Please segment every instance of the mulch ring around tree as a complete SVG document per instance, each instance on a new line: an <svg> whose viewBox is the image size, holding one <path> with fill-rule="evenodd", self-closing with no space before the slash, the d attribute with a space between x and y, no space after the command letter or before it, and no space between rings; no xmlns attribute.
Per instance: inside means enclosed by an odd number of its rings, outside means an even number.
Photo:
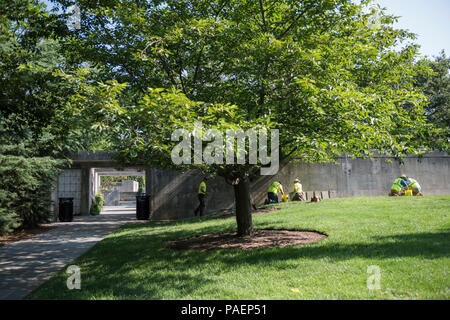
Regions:
<svg viewBox="0 0 450 320"><path fill-rule="evenodd" d="M214 234L203 235L169 242L168 248L176 250L191 250L206 251L222 249L237 249L246 250L266 248L282 248L287 246L300 245L319 241L328 237L326 235L317 231L295 230L265 229L256 229L253 237L238 237L236 233Z"/></svg>
<svg viewBox="0 0 450 320"><path fill-rule="evenodd" d="M255 210L251 212L252 215L256 215L266 213L280 210L280 208L265 208L261 209ZM211 218L213 219L222 219L226 218L235 217L235 214L229 213L228 214L224 214L214 217Z"/></svg>

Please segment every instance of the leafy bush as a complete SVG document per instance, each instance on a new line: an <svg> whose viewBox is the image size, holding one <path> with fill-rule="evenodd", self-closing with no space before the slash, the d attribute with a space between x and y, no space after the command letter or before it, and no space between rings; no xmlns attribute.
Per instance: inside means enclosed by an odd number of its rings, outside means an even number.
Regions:
<svg viewBox="0 0 450 320"><path fill-rule="evenodd" d="M93 215L98 215L102 211L104 204L104 198L102 194L101 193L97 193L90 209L90 214Z"/></svg>
<svg viewBox="0 0 450 320"><path fill-rule="evenodd" d="M15 229L21 225L19 216L15 213L14 212L10 212L6 209L2 208L0 208L0 236L2 236L6 235L10 233ZM3 195L4 193L1 189L0 191L0 195Z"/></svg>
<svg viewBox="0 0 450 320"><path fill-rule="evenodd" d="M51 186L60 172L60 168L66 162L49 157L36 157L17 154L21 146L1 146L0 151L0 231L4 235L19 227L28 228L37 226L41 223L49 222L51 217L49 209L51 202L50 196Z"/></svg>

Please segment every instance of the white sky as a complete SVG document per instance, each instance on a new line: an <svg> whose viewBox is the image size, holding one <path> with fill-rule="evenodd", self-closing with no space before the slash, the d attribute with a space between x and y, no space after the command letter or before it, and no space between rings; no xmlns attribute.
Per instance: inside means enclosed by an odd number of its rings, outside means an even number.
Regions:
<svg viewBox="0 0 450 320"><path fill-rule="evenodd" d="M416 33L419 37L414 41L421 46L420 51L422 55L426 55L430 57L438 55L443 48L447 55L450 56L450 0L374 0L374 2L380 4L381 7L387 7L387 12L400 17L396 27L407 29L411 32Z"/></svg>

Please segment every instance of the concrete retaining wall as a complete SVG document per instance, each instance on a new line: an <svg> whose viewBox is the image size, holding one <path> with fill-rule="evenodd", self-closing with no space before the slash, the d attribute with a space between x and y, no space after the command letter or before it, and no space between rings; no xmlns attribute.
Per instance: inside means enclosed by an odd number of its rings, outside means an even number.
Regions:
<svg viewBox="0 0 450 320"><path fill-rule="evenodd" d="M153 219L160 220L185 218L194 216L194 211L198 204L198 200L197 195L198 187L203 177L199 171L194 170L183 173L153 169L146 169L146 193L150 195L150 203ZM206 200L206 204L207 212L229 209L233 206L234 200L234 192L232 186L225 183L224 178L219 177L208 180L207 189L208 196Z"/></svg>
<svg viewBox="0 0 450 320"><path fill-rule="evenodd" d="M318 164L292 163L281 167L276 176L262 176L252 183L252 199L257 204L263 204L267 195L267 187L275 180L279 180L283 185L285 192L293 192L293 181L297 176L301 181L304 191L324 191L332 197L377 196L387 195L394 179L400 175L405 174L418 180L425 195L450 195L450 157L443 153L431 153L422 157L412 156L403 159L404 163L400 164L390 157L376 157L372 159L353 159L345 157L340 157L337 164L330 163ZM183 173L172 172L149 168L146 172L147 193L151 194L151 206L154 219L178 219L194 216L193 212L198 204L197 195L197 189L202 177L201 173L197 171L190 171ZM224 178L218 177L208 181L207 188L209 195L206 202L206 211L211 212L233 208L234 202L234 195L232 186L225 183Z"/></svg>
<svg viewBox="0 0 450 320"><path fill-rule="evenodd" d="M124 192L120 191L120 201L136 201L136 198L137 192Z"/></svg>
<svg viewBox="0 0 450 320"><path fill-rule="evenodd" d="M59 201L58 199L66 197L73 198L73 205L74 215L80 215L81 191L81 170L72 169L70 170L66 170L60 174L56 187L58 191L56 195L53 196L53 200L55 204L54 209L59 209L58 205Z"/></svg>
<svg viewBox="0 0 450 320"><path fill-rule="evenodd" d="M120 183L120 192L123 193L131 192L136 192L138 191L139 183L136 181L129 180L125 180Z"/></svg>
<svg viewBox="0 0 450 320"><path fill-rule="evenodd" d="M424 195L450 195L450 156L443 153L431 153L422 157L412 156L404 158L404 164L400 164L391 158L379 157L372 159L352 159L344 156L339 158L337 164L330 163L318 164L293 163L282 166L276 176L262 176L252 182L252 199L257 204L264 203L268 186L275 180L281 181L286 192L293 192L293 181L297 176L301 181L304 190L310 195L314 190L331 197L373 196L387 195L394 179L403 173L418 180L422 187ZM203 176L199 171L190 171L183 173L161 170L139 166L121 168L110 153L102 152L89 152L73 156L73 166L62 174L53 189L52 197L56 202L58 197L66 196L75 197L75 214L89 215L89 209L96 192L98 192L99 179L98 175L116 169L122 169L126 171L108 174L131 175L146 174L146 193L150 195L153 219L176 219L192 217L198 204L197 195L198 186ZM208 181L207 186L208 196L206 202L206 213L222 210L230 210L234 204L234 194L233 187L225 183L224 178L218 177ZM59 213L55 205L55 217Z"/></svg>
<svg viewBox="0 0 450 320"><path fill-rule="evenodd" d="M102 192L104 199L104 206L118 206L120 203L120 191L119 187L114 187L110 190L102 190Z"/></svg>

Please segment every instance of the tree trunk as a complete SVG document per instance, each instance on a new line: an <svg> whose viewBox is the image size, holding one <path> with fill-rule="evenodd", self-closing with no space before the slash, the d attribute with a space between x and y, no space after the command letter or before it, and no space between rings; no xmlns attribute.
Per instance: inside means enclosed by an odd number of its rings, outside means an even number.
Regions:
<svg viewBox="0 0 450 320"><path fill-rule="evenodd" d="M237 233L240 237L253 235L253 230L252 217L251 213L252 207L250 197L250 183L248 177L243 177L238 180L234 185L235 200L236 204L236 209Z"/></svg>

